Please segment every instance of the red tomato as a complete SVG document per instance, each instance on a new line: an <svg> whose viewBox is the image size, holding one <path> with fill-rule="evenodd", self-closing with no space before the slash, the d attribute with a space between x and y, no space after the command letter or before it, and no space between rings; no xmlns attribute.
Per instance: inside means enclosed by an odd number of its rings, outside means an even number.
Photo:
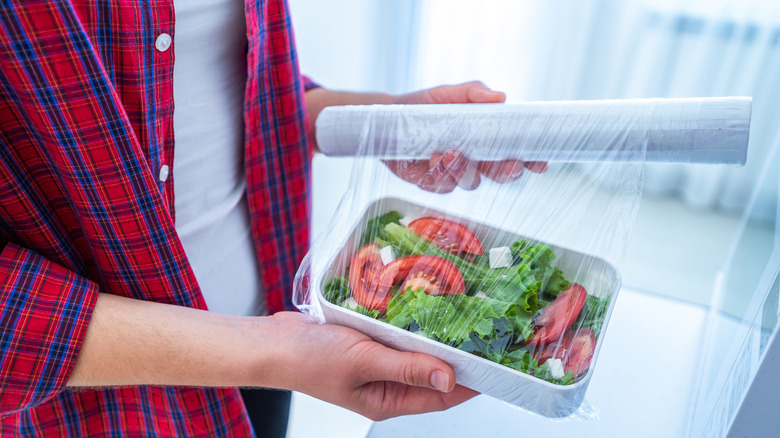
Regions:
<svg viewBox="0 0 780 438"><path fill-rule="evenodd" d="M589 367L592 358L595 351L596 339L591 330L587 328L583 328L579 330L571 330L566 333L561 341L546 346L536 357L540 364L542 364L551 358L556 358L561 359L565 372L572 371L575 377L585 373Z"/></svg>
<svg viewBox="0 0 780 438"><path fill-rule="evenodd" d="M354 298L360 305L370 309L386 309L391 296L377 296L375 292L376 286L376 278L383 266L383 264L380 254L380 247L374 243L368 243L359 249L352 257L349 272L349 284Z"/></svg>
<svg viewBox="0 0 780 438"><path fill-rule="evenodd" d="M429 255L413 255L396 259L384 267L379 275L377 283L377 295L387 294L395 283L402 281L401 289L402 293L410 287L414 290L421 288L429 295L454 294L461 294L465 292L465 286L463 278L459 270L450 262L440 257Z"/></svg>
<svg viewBox="0 0 780 438"><path fill-rule="evenodd" d="M584 373L589 367L590 363L595 351L596 339L593 333L589 329L585 328L577 333L569 343L569 356L564 368L565 372L573 371L575 377Z"/></svg>
<svg viewBox="0 0 780 438"><path fill-rule="evenodd" d="M433 242L445 250L453 254L457 254L466 253L475 255L479 255L483 254L483 248L481 243L474 233L465 226L455 222L444 219L431 217L425 217L414 220L407 227L412 231L426 239Z"/></svg>
<svg viewBox="0 0 780 438"><path fill-rule="evenodd" d="M545 345L560 339L563 334L572 324L579 314L585 302L587 295L586 291L580 284L572 283L570 287L564 291L552 302L543 309L539 315L535 317L534 322L537 327L529 342L530 344Z"/></svg>

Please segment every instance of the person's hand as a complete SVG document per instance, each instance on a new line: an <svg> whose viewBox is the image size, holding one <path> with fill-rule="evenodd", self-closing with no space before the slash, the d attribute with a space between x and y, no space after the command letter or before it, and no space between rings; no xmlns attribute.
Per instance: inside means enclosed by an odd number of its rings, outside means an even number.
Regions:
<svg viewBox="0 0 780 438"><path fill-rule="evenodd" d="M547 170L547 162L524 162L517 160L487 161L477 162L468 159L458 151L447 151L433 156L428 160L384 161L391 171L401 178L431 192L442 193L449 193L458 186L466 190L472 190L478 187L483 176L500 183L512 182L520 178L525 169L539 174ZM492 90L479 80L456 85L446 85L397 96L392 103L405 104L483 103L500 103L505 101L504 93Z"/></svg>
<svg viewBox="0 0 780 438"><path fill-rule="evenodd" d="M429 355L396 351L373 341L370 337L349 328L335 325L313 323L309 317L295 312L280 312L271 317L277 325L281 336L288 341L282 350L284 357L280 358L279 377L286 388L296 390L349 409L376 421L397 416L443 410L461 403L476 395L476 392L455 384L454 372L446 363Z"/></svg>

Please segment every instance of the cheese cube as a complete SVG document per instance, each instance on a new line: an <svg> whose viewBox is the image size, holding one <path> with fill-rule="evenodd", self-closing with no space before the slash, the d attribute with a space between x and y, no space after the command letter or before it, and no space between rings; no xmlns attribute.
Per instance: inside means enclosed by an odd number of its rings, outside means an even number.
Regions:
<svg viewBox="0 0 780 438"><path fill-rule="evenodd" d="M380 256L382 260L383 264L387 264L395 260L395 258L392 246L386 246L380 249Z"/></svg>
<svg viewBox="0 0 780 438"><path fill-rule="evenodd" d="M550 358L543 364L548 366L550 371L550 375L554 378L562 378L565 374L561 359L557 358Z"/></svg>
<svg viewBox="0 0 780 438"><path fill-rule="evenodd" d="M359 305L357 301L352 297L350 297L346 299L341 303L341 306L350 309L356 309Z"/></svg>
<svg viewBox="0 0 780 438"><path fill-rule="evenodd" d="M512 266L513 257L511 251L509 247L501 247L491 248L489 252L489 266L491 269L504 268Z"/></svg>
<svg viewBox="0 0 780 438"><path fill-rule="evenodd" d="M412 214L408 214L406 215L400 219L398 219L398 222L402 225L408 228L410 223L411 223L419 219L419 216L416 216Z"/></svg>

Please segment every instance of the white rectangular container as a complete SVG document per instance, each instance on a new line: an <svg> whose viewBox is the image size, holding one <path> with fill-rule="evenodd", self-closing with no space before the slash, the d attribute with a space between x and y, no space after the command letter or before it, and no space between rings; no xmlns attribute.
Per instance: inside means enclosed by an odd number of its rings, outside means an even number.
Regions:
<svg viewBox="0 0 780 438"><path fill-rule="evenodd" d="M329 260L324 271L313 273L312 283L321 306L326 322L350 327L366 334L379 342L402 351L420 352L438 357L453 367L459 384L548 417L564 417L575 411L581 404L595 366L602 341L621 283L621 276L615 267L601 258L564 247L543 242L528 236L523 236L470 220L442 211L397 198L381 198L369 205L353 227L350 234L333 258ZM568 280L581 284L590 295L610 297L609 306L588 372L578 381L570 385L557 385L421 336L328 302L322 295L323 286L334 277L343 275L362 235L366 222L373 217L393 210L415 217L436 215L460 222L473 230L486 248L524 238L533 241L546 244L555 251L558 268L562 270Z"/></svg>

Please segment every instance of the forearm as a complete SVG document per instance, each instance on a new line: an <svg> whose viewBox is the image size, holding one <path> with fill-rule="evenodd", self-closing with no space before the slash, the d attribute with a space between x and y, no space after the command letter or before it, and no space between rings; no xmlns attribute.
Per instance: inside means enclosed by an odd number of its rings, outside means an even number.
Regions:
<svg viewBox="0 0 780 438"><path fill-rule="evenodd" d="M317 152L315 125L317 117L324 108L329 106L352 105L389 104L394 102L395 97L391 95L383 93L363 93L339 91L330 90L323 88L314 88L306 92L306 98L308 118L310 122L312 143Z"/></svg>
<svg viewBox="0 0 780 438"><path fill-rule="evenodd" d="M292 312L281 312L269 317L234 317L177 306L142 301L100 293L68 385L74 387L142 385L229 386L257 386L297 390L348 408L377 420L397 415L441 410L472 397L476 393L461 387L455 388L453 371L441 360L421 354L398 352L378 344L365 335L345 327L314 323L304 315Z"/></svg>
<svg viewBox="0 0 780 438"><path fill-rule="evenodd" d="M224 315L183 307L132 299L100 293L73 371L68 386L109 386L151 384L162 385L219 386L260 386L270 382L272 372L269 368L267 379L261 378L264 366L270 368L274 345L274 324L266 318L246 318Z"/></svg>

